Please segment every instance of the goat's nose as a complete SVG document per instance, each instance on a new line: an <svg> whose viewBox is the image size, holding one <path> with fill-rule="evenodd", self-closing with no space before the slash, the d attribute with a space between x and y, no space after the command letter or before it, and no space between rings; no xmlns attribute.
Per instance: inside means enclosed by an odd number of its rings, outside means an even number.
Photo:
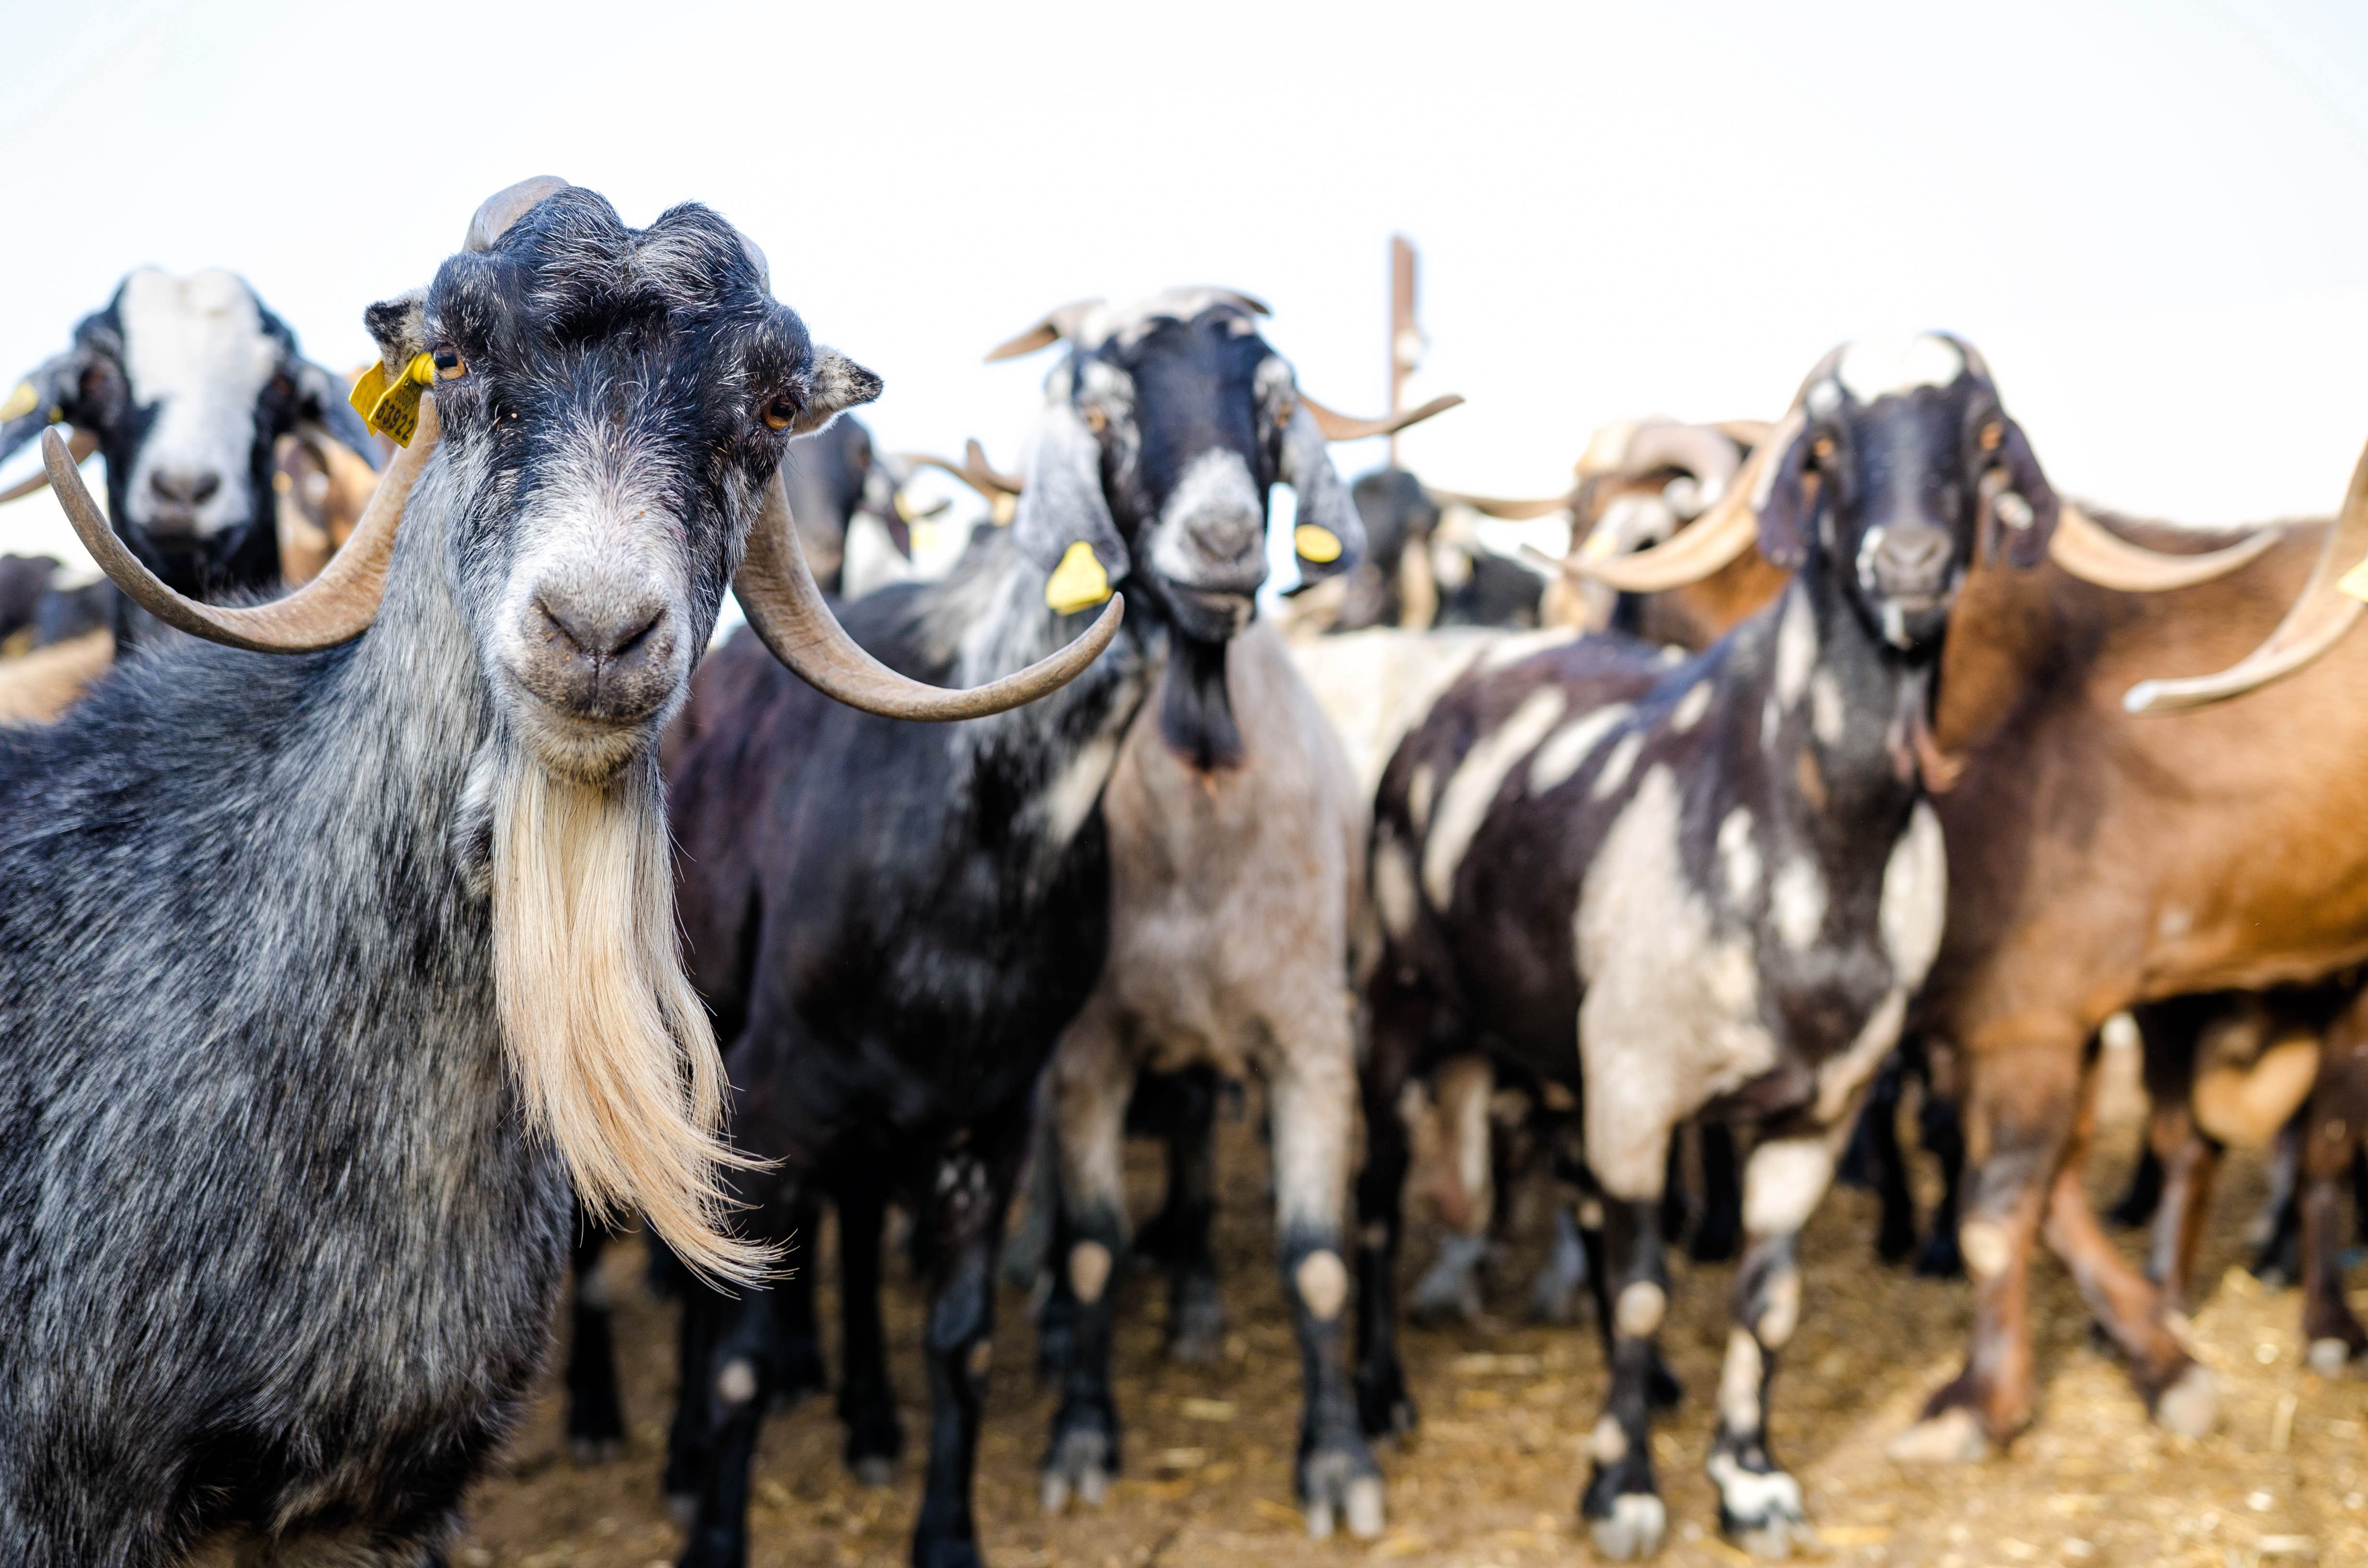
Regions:
<svg viewBox="0 0 2368 1568"><path fill-rule="evenodd" d="M199 468L171 468L159 466L151 472L151 486L160 500L188 506L201 506L218 493L222 486L222 475L214 470Z"/></svg>
<svg viewBox="0 0 2368 1568"><path fill-rule="evenodd" d="M1898 592L1935 588L1947 570L1953 547L1948 531L1926 523L1907 523L1887 527L1875 553L1877 570L1884 586Z"/></svg>
<svg viewBox="0 0 2368 1568"><path fill-rule="evenodd" d="M535 600L542 642L549 651L591 665L595 671L630 667L659 640L656 635L667 616L666 607L658 599L633 595L600 595L575 596L545 595Z"/></svg>

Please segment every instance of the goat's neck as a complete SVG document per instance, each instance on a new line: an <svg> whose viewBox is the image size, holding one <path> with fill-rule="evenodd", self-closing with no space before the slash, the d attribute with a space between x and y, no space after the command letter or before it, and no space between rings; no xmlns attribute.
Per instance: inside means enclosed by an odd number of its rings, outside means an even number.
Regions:
<svg viewBox="0 0 2368 1568"><path fill-rule="evenodd" d="M1930 665L1907 661L1869 625L1831 563L1813 556L1779 600L1760 739L1770 767L1812 816L1832 824L1891 824L1903 817L1920 788L1910 771L1903 774L1904 714L1927 699ZM1788 651L1797 672L1803 616L1816 633L1805 680L1795 688L1783 680Z"/></svg>

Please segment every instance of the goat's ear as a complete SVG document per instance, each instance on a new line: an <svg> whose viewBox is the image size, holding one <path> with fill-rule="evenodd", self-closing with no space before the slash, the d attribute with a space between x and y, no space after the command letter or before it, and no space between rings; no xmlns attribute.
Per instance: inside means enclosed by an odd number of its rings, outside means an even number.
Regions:
<svg viewBox="0 0 2368 1568"><path fill-rule="evenodd" d="M1349 571L1362 559L1368 545L1362 518L1347 486L1342 483L1329 460L1326 438L1311 411L1302 403L1293 407L1284 431L1280 469L1282 480L1292 486L1296 500L1293 548L1303 580L1311 582Z"/></svg>
<svg viewBox="0 0 2368 1568"><path fill-rule="evenodd" d="M2007 418L1996 460L2009 479L2010 491L2028 505L2028 514L2018 527L2012 512L2003 507L2003 495L1989 507L1995 534L1988 545L2016 569L2031 569L2046 558L2061 510L2060 500L2040 466L2027 437L2018 424Z"/></svg>
<svg viewBox="0 0 2368 1568"><path fill-rule="evenodd" d="M804 436L823 429L844 410L873 402L884 389L882 378L834 349L816 345L808 396L791 428L792 435Z"/></svg>
<svg viewBox="0 0 2368 1568"><path fill-rule="evenodd" d="M1046 596L1050 604L1065 611L1099 601L1086 596L1096 570L1101 574L1101 597L1131 570L1131 555L1116 526L1102 488L1100 443L1068 403L1055 400L1046 410L1025 462L1024 483L1012 524L1014 543L1032 562L1056 576ZM1090 563L1072 554L1079 543L1088 548ZM1080 585L1073 597L1068 590L1072 583Z"/></svg>
<svg viewBox="0 0 2368 1568"><path fill-rule="evenodd" d="M87 384L108 374L121 379L101 354L85 343L78 346L42 363L0 398L0 461L13 455L51 424L69 423L97 433L112 419L113 410L93 405L108 402L105 389Z"/></svg>
<svg viewBox="0 0 2368 1568"><path fill-rule="evenodd" d="M364 324L379 349L381 369L390 381L404 372L419 354L426 352L425 309L427 290L422 288L365 308Z"/></svg>
<svg viewBox="0 0 2368 1568"><path fill-rule="evenodd" d="M1758 519L1759 552L1772 564L1786 571L1796 570L1804 562L1824 482L1811 468L1818 435L1797 415L1779 426L1769 439L1774 454L1759 478L1758 492L1752 498Z"/></svg>

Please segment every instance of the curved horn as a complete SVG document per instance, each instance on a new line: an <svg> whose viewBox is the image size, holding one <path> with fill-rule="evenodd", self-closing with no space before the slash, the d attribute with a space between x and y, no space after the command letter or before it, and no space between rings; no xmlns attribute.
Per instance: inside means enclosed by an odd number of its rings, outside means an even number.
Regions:
<svg viewBox="0 0 2368 1568"><path fill-rule="evenodd" d="M1730 483L1718 501L1662 544L1630 553L1598 560L1572 559L1563 569L1594 579L1622 592L1657 593L1698 582L1722 569L1756 544L1758 523L1752 496L1773 444L1760 446Z"/></svg>
<svg viewBox="0 0 2368 1568"><path fill-rule="evenodd" d="M2282 528L2267 527L2233 545L2198 554L2174 554L2152 550L2115 535L2075 506L2062 504L2048 553L2055 563L2072 575L2100 586L2129 593L2156 593L2191 586L2227 574L2259 557L2283 537Z"/></svg>
<svg viewBox="0 0 2368 1568"><path fill-rule="evenodd" d="M2368 450L2364 450L2355 468L2340 513L2329 528L2318 557L2299 597L2271 634L2256 651L2229 669L2205 676L2143 681L2132 687L2123 699L2123 709L2132 713L2161 713L2200 707L2244 694L2298 671L2331 649L2356 624L2368 606L2353 595L2363 590L2356 582L2363 558L2368 556Z"/></svg>
<svg viewBox="0 0 2368 1568"><path fill-rule="evenodd" d="M398 452L381 477L350 540L314 580L283 599L251 607L216 607L184 597L160 581L125 548L86 491L65 443L51 430L43 432L42 460L71 524L97 563L130 598L161 620L199 638L252 651L281 653L313 651L349 641L369 628L381 598L397 530L408 495L438 444L440 430L432 396L423 398L415 440Z"/></svg>
<svg viewBox="0 0 2368 1568"><path fill-rule="evenodd" d="M1571 509L1572 498L1567 494L1559 496L1523 500L1512 500L1475 495L1426 486L1425 493L1436 506L1443 507L1451 506L1462 506L1488 517L1508 520L1529 520L1551 516Z"/></svg>
<svg viewBox="0 0 2368 1568"><path fill-rule="evenodd" d="M1092 626L1065 647L1021 671L973 689L949 689L912 680L880 663L855 642L833 615L812 574L794 529L782 481L778 472L766 487L763 510L748 535L745 557L734 579L734 592L756 634L784 665L826 696L865 711L905 720L946 721L988 716L1046 696L1082 672L1112 641L1123 615L1123 597L1115 595Z"/></svg>
<svg viewBox="0 0 2368 1568"><path fill-rule="evenodd" d="M996 346L985 355L986 363L1023 356L1076 335L1086 323L1105 302L1097 298L1073 301L1055 308L1028 329Z"/></svg>
<svg viewBox="0 0 2368 1568"><path fill-rule="evenodd" d="M1297 401L1308 409L1327 441L1340 441L1391 435L1465 402L1461 394L1445 394L1414 409L1381 418L1362 419L1339 414L1300 392Z"/></svg>
<svg viewBox="0 0 2368 1568"><path fill-rule="evenodd" d="M896 454L896 460L914 466L935 468L956 478L990 501L1000 496L1017 496L1025 485L1019 476L1001 473L989 463L979 442L973 437L966 443L964 460L960 463L934 454L915 452Z"/></svg>
<svg viewBox="0 0 2368 1568"><path fill-rule="evenodd" d="M51 481L46 468L0 492L0 506L19 499L50 486ZM99 438L94 434L78 426L74 428L67 449L72 460L77 466L98 449Z"/></svg>
<svg viewBox="0 0 2368 1568"><path fill-rule="evenodd" d="M1650 421L1639 424L1630 437L1620 468L1628 473L1640 474L1662 467L1676 468L1691 474L1715 493L1723 494L1745 460L1737 443L1715 426L1688 425L1672 421Z"/></svg>

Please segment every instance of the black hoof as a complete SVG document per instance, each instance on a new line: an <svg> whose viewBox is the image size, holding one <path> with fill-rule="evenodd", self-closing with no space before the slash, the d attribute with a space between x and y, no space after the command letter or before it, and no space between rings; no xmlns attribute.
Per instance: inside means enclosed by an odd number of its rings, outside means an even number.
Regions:
<svg viewBox="0 0 2368 1568"><path fill-rule="evenodd" d="M1913 1271L1918 1277L1946 1279L1961 1278L1964 1273L1963 1258L1955 1234L1951 1231L1936 1229L1927 1239L1916 1256Z"/></svg>
<svg viewBox="0 0 2368 1568"><path fill-rule="evenodd" d="M1171 1359L1187 1364L1204 1364L1214 1361L1221 1351L1227 1324L1217 1280L1212 1276L1197 1273L1179 1277L1173 1296L1167 1331L1167 1354Z"/></svg>
<svg viewBox="0 0 2368 1568"><path fill-rule="evenodd" d="M1385 1372L1370 1375L1360 1371L1356 1381L1360 1428L1368 1438L1405 1437L1415 1429L1419 1420L1418 1409L1405 1387L1401 1369L1394 1364Z"/></svg>

